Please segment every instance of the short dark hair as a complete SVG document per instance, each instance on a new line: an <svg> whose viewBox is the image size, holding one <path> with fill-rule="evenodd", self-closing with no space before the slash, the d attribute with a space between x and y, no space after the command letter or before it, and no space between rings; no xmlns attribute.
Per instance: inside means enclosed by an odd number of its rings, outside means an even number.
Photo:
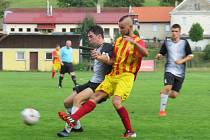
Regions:
<svg viewBox="0 0 210 140"><path fill-rule="evenodd" d="M179 28L181 31L181 26L178 24L174 24L173 23L172 28Z"/></svg>
<svg viewBox="0 0 210 140"><path fill-rule="evenodd" d="M98 25L93 25L95 26L91 26L87 32L87 33L92 32L97 35L101 34L99 35L103 36L101 37L104 38L104 34L103 29L102 27Z"/></svg>

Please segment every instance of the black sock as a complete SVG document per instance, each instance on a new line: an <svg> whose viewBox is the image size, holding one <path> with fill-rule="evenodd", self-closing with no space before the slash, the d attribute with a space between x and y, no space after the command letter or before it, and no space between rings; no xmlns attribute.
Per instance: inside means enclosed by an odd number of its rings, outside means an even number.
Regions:
<svg viewBox="0 0 210 140"><path fill-rule="evenodd" d="M72 81L73 81L75 86L78 85L76 81L76 76L75 75L71 75Z"/></svg>
<svg viewBox="0 0 210 140"><path fill-rule="evenodd" d="M62 86L62 82L63 78L61 75L59 78L59 86Z"/></svg>

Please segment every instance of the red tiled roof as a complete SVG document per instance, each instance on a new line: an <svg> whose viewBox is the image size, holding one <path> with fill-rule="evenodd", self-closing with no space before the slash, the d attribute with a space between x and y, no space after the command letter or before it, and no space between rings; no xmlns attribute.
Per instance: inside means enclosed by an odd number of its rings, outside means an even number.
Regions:
<svg viewBox="0 0 210 140"><path fill-rule="evenodd" d="M138 14L138 18L140 22L170 22L170 12L175 8L173 7L133 7L133 9L132 9L135 14Z"/></svg>
<svg viewBox="0 0 210 140"><path fill-rule="evenodd" d="M15 23L30 24L63 24L67 24L71 23L72 24L76 24L81 23L84 18L88 15L90 15L94 17L96 23L103 24L114 24L118 23L119 18L123 16L128 14L128 8L104 8L102 9L100 14L96 13L96 8L59 8L53 9L53 16L47 16L47 10L42 8L37 8L33 9L23 8L25 9L20 8L22 9L11 9L7 10L9 11L5 18L4 19L4 23L17 24Z"/></svg>
<svg viewBox="0 0 210 140"><path fill-rule="evenodd" d="M55 28L55 24L38 24L37 27L39 29L54 29Z"/></svg>

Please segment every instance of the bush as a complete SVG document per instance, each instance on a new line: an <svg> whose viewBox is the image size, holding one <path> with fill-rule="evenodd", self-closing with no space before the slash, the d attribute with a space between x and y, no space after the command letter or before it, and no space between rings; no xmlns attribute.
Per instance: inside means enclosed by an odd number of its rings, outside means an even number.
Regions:
<svg viewBox="0 0 210 140"><path fill-rule="evenodd" d="M208 44L204 50L204 60L210 60L210 44Z"/></svg>

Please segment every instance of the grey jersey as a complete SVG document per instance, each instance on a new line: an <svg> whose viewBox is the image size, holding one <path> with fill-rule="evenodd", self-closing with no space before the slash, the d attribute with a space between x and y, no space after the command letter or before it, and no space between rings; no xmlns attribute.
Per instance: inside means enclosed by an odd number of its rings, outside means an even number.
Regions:
<svg viewBox="0 0 210 140"><path fill-rule="evenodd" d="M180 77L184 77L185 75L185 69L186 65L184 64L176 64L175 61L178 60L183 59L185 56L193 54L192 53L192 52L189 44L187 40L180 39L179 42L176 43L174 42L170 39L169 39L165 41L164 42L161 48L160 53L160 54L165 55L165 54L167 55L166 58L167 58L165 68L165 72L169 72L176 76Z"/></svg>
<svg viewBox="0 0 210 140"><path fill-rule="evenodd" d="M90 82L97 83L101 83L104 79L105 75L109 73L111 70L112 66L105 64L95 59L94 62L93 71L94 73L90 81ZM105 54L109 56L111 59L113 52L113 46L111 44L107 43L103 43L98 49L97 47L97 52L100 52L101 54Z"/></svg>

